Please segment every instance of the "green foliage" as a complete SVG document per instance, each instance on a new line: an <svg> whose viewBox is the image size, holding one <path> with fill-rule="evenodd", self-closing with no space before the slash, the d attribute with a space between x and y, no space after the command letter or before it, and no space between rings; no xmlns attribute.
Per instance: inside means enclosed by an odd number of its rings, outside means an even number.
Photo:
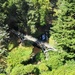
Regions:
<svg viewBox="0 0 75 75"><path fill-rule="evenodd" d="M30 51L31 48L16 48L18 49L14 49L11 53L10 51L7 62L9 62L9 65L12 64L12 66L16 65L20 63L24 60L27 60L28 59L31 52L31 49ZM28 51L27 52L27 50L28 50ZM14 56L13 57L13 55L14 55Z"/></svg>
<svg viewBox="0 0 75 75"><path fill-rule="evenodd" d="M62 66L52 73L54 73L54 75L58 74L56 75L70 75L71 74L72 75L71 71L72 72L73 72L75 68L74 67L75 65L68 65L70 64Z"/></svg>
<svg viewBox="0 0 75 75"><path fill-rule="evenodd" d="M44 54L41 52L39 52L36 56L36 61L43 61L45 58Z"/></svg>
<svg viewBox="0 0 75 75"><path fill-rule="evenodd" d="M21 46L14 49L10 52L8 57L7 58L7 65L8 67L6 71L8 72L6 73L10 73L11 69L12 69L17 65L22 63L22 61L25 61L29 59L30 57L30 53L31 55L32 49L31 48L21 47Z"/></svg>
<svg viewBox="0 0 75 75"><path fill-rule="evenodd" d="M12 25L17 26L18 26L19 30L22 30L28 33L33 34L37 31L37 27L35 26L46 25L46 16L47 16L50 9L49 0L43 0L45 1L39 0L21 0L23 1L19 0L14 0L16 1L12 0L10 0L6 1L3 5L3 7L5 10L6 15L8 15L6 19L7 21L7 23L11 29L12 27ZM13 23L13 24L10 23L14 22Z"/></svg>
<svg viewBox="0 0 75 75"><path fill-rule="evenodd" d="M75 72L74 71L75 67L74 69L75 63L75 61L71 60L70 59L69 63L65 63L67 64L61 66L56 69L52 69L52 71L50 71L46 74L48 75L74 75ZM47 73L43 73L45 74Z"/></svg>
<svg viewBox="0 0 75 75"><path fill-rule="evenodd" d="M46 63L42 63L38 65L38 70L39 68L40 73L47 71L48 71L48 67L47 67Z"/></svg>
<svg viewBox="0 0 75 75"><path fill-rule="evenodd" d="M9 74L12 75L26 75L32 73L34 69L34 66L30 64L31 65L27 65L25 66L20 64L18 65L13 68L11 73Z"/></svg>
<svg viewBox="0 0 75 75"><path fill-rule="evenodd" d="M7 24L5 24L5 21L7 16L4 12L3 3L4 5L5 0L1 1L0 2L0 74L3 75L4 75L6 66L6 61L7 51L7 47L6 49L7 42L5 38L8 38L8 33L6 31L8 28Z"/></svg>
<svg viewBox="0 0 75 75"><path fill-rule="evenodd" d="M64 60L64 56L63 56L60 54L53 53L50 57L48 61L46 61L48 67L52 69L56 69L64 64L63 62Z"/></svg>
<svg viewBox="0 0 75 75"><path fill-rule="evenodd" d="M73 71L75 70L71 71L69 75L75 75L75 71Z"/></svg>
<svg viewBox="0 0 75 75"><path fill-rule="evenodd" d="M51 72L49 71L45 71L47 72L43 72L39 75L51 75Z"/></svg>
<svg viewBox="0 0 75 75"><path fill-rule="evenodd" d="M7 75L2 73L1 73L0 75Z"/></svg>
<svg viewBox="0 0 75 75"><path fill-rule="evenodd" d="M58 5L56 6L58 7L54 7L54 11L57 13L55 13L50 12L50 8L51 9L50 5L50 1L48 0L0 0L0 75L33 75L31 74L38 75L75 75L75 46L75 34L75 0L59 0L54 3L53 4L57 3L56 4L56 5L52 5L54 6ZM16 28L18 25L18 30L20 31L22 30L28 33L29 34L36 34L36 36L40 35L42 33L36 29L41 26L46 25L46 17L48 17L49 13L52 13L53 15L53 17L52 18L56 20L53 20L52 32L50 40L50 45L51 43L54 47L57 43L58 52L49 52L49 59L47 60L44 59L44 54L41 52L36 55L36 61L33 60L34 62L30 61L28 64L27 61L30 59L30 55L32 51L32 47L24 47L20 45L15 48L13 47L17 45L16 43L8 43L8 40L4 41L6 40L3 39L8 38L8 35L6 31L8 29L8 25L10 30ZM26 62L27 63L25 64L22 62ZM10 50L9 54L7 51L9 51ZM29 63L33 62L31 63L33 64L29 64ZM52 1L54 2L54 0ZM63 50L65 51L62 51ZM68 52L65 52L66 51ZM39 64L36 64L37 63Z"/></svg>
<svg viewBox="0 0 75 75"><path fill-rule="evenodd" d="M40 19L39 17L40 21L40 25L45 25L46 23L46 19L45 19L48 14L48 12L50 9L50 5L48 4L50 4L49 0L45 0L41 1L43 0L38 0L37 3L38 5L37 6L35 5L37 9L38 7L37 11L39 15Z"/></svg>
<svg viewBox="0 0 75 75"><path fill-rule="evenodd" d="M75 46L74 48L75 43L75 39L74 41L75 35L74 36L75 32L74 29L75 31L75 27L74 23L75 25L75 20L74 15L75 11L74 6L75 8L74 3L74 1L70 2L65 0L62 1L58 0L57 7L58 5L58 9L56 9L56 17L57 17L54 22L53 25L52 30L53 28L52 34L54 37L54 38L57 42L57 44L59 48L60 49L64 50L68 52L74 52L75 50Z"/></svg>

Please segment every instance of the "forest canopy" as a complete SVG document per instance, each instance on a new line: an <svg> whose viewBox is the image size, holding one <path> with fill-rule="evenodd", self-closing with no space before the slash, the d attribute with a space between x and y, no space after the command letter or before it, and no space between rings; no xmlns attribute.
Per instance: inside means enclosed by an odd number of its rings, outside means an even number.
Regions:
<svg viewBox="0 0 75 75"><path fill-rule="evenodd" d="M75 73L75 0L0 0L0 75L74 75ZM26 35L26 34L34 37L40 40L43 42L47 42L48 43L58 50L56 52L50 51L48 53L48 60L45 59L45 56L41 49L34 45L33 44L32 42L28 41L21 42L21 39L16 36L12 33L11 34L11 30L14 30L23 34ZM47 32L47 40L45 41L42 41L41 39L40 37L44 34L46 34ZM31 55L33 51L34 48L38 53L36 53L33 59L31 59Z"/></svg>

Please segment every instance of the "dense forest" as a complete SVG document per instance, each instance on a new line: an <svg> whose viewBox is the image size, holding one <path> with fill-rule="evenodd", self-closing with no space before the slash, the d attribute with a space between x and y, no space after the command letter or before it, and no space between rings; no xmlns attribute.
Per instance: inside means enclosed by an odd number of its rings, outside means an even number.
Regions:
<svg viewBox="0 0 75 75"><path fill-rule="evenodd" d="M75 0L0 0L0 75L75 75ZM24 41L13 33L10 31L14 30L23 34L23 35L27 35L26 34L38 39L45 43L45 42L50 43L48 44L57 50L55 51L48 51L48 58L46 61L45 55L42 50L41 48L40 48L34 43L30 41L26 40ZM48 39L42 40L42 35L45 34L46 34L47 37L46 38ZM34 51L34 56L32 56L32 55Z"/></svg>

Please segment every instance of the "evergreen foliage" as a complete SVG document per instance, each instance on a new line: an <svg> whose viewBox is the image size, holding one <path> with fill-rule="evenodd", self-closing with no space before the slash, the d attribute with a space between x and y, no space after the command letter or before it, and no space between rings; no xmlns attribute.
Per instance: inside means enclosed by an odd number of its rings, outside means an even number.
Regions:
<svg viewBox="0 0 75 75"><path fill-rule="evenodd" d="M75 75L75 39L75 0L49 0L51 1L47 0L0 0L0 75ZM47 18L52 18L53 19L52 21L53 23L50 31L51 35L50 42L49 40L50 44L51 44L59 50L56 52L51 52L50 50L48 60L45 60L44 55L41 50L38 54L35 55L34 59L30 59L33 47L30 44L30 42L28 42L28 45L26 45L22 46L22 45L17 43L16 41L20 39L17 38L12 36L15 36L12 34L10 34L10 30L13 29L14 29L23 33L24 34L35 34L35 38L36 37L42 33L40 32L39 34L39 29L37 28L45 26L49 23L47 23ZM50 15L54 15L51 17L50 16ZM49 5L52 4L52 6ZM42 28L41 31L43 30ZM51 13L53 14L50 14ZM25 42L26 44L26 41Z"/></svg>
<svg viewBox="0 0 75 75"><path fill-rule="evenodd" d="M19 0L14 0L16 1L12 0L9 0L3 4L5 5L3 6L6 11L7 16L8 14L7 18L7 22L9 26L10 29L15 29L15 27L18 27L19 32L21 30L26 32L30 34L34 34L37 30L38 32L37 27L37 26L41 26L42 24L42 26L46 25L46 18L50 9L49 0L43 0L45 1L39 0L29 0L31 1L27 0L21 0L23 1Z"/></svg>
<svg viewBox="0 0 75 75"><path fill-rule="evenodd" d="M26 75L32 73L34 69L34 66L30 64L31 65L28 65L24 66L20 64L21 65L18 65L14 68L10 74L11 75Z"/></svg>
<svg viewBox="0 0 75 75"><path fill-rule="evenodd" d="M75 32L74 29L75 31L75 20L74 15L75 11L74 7L75 8L74 4L75 2L73 1L66 0L68 1L64 0L62 1L58 0L57 6L59 7L56 9L56 14L55 14L57 17L53 25L52 30L53 28L52 34L57 42L58 46L62 48L62 50L64 50L68 52L74 52L75 50L75 46L74 48L75 43L75 39L74 41L75 35L74 36Z"/></svg>
<svg viewBox="0 0 75 75"><path fill-rule="evenodd" d="M7 16L4 12L4 10L3 6L4 2L7 2L4 0L2 1L0 1L0 73L1 75L5 75L4 72L5 74L6 63L7 49L7 45L8 41L4 38L8 38L8 33L5 31L9 28L8 27L5 23L5 20Z"/></svg>
<svg viewBox="0 0 75 75"><path fill-rule="evenodd" d="M31 48L19 47L18 47L14 49L10 52L8 57L7 58L7 65L8 67L6 71L7 71L7 73L11 72L12 69L19 64L20 64L24 61L26 61L30 58L31 50L32 52Z"/></svg>

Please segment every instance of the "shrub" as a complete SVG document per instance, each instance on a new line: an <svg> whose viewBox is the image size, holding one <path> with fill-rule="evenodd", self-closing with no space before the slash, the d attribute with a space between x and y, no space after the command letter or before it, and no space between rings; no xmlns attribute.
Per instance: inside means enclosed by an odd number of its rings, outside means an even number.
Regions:
<svg viewBox="0 0 75 75"><path fill-rule="evenodd" d="M5 75L7 74L1 73L0 75Z"/></svg>
<svg viewBox="0 0 75 75"><path fill-rule="evenodd" d="M13 68L19 64L21 64L23 60L24 61L25 61L29 59L30 57L30 55L32 51L32 49L27 47L23 47L19 46L20 47L17 47L10 52L8 57L7 58L7 67L6 72L9 73L10 73Z"/></svg>
<svg viewBox="0 0 75 75"><path fill-rule="evenodd" d="M53 68L51 69L56 69L60 66L63 65L62 58L58 55L54 55L56 56L52 56L47 62L47 66Z"/></svg>
<svg viewBox="0 0 75 75"><path fill-rule="evenodd" d="M38 70L39 68L39 73L43 74L41 73L48 71L48 67L47 67L46 63L39 63L41 64L37 65Z"/></svg>
<svg viewBox="0 0 75 75"><path fill-rule="evenodd" d="M64 64L66 65L61 66L57 69L51 71L51 75L75 75L75 64Z"/></svg>
<svg viewBox="0 0 75 75"><path fill-rule="evenodd" d="M33 72L34 68L34 66L30 64L31 65L27 65L25 66L20 64L18 65L13 68L11 73L9 74L12 75L25 75Z"/></svg>

